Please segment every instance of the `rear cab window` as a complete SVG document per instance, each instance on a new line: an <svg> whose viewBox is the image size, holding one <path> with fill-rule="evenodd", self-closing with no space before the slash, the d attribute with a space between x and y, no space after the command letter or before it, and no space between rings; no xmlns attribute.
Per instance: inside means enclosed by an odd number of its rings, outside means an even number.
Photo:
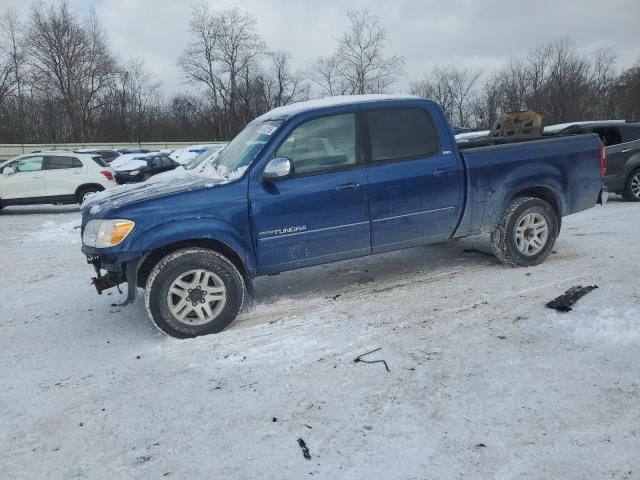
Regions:
<svg viewBox="0 0 640 480"><path fill-rule="evenodd" d="M376 163L408 160L428 157L439 151L438 137L435 125L429 112L418 108L402 108L367 111L367 116L371 149L371 162Z"/></svg>

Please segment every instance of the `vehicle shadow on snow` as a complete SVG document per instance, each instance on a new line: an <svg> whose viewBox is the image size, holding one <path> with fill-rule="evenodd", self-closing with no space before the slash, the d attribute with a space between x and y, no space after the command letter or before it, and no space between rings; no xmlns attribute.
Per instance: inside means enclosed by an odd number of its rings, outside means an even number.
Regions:
<svg viewBox="0 0 640 480"><path fill-rule="evenodd" d="M0 216L11 215L55 215L69 213L79 212L80 208L76 205L55 206L53 205L48 206L10 206L6 207L0 211Z"/></svg>
<svg viewBox="0 0 640 480"><path fill-rule="evenodd" d="M478 268L485 268L490 265L501 265L492 253L487 236L479 236L457 241L435 245L417 247L394 252L381 254L288 272L284 272L278 275L258 278L255 282L256 298L255 305L277 302L281 297L334 296L354 288L373 290L412 279L436 276L455 267L462 270Z"/></svg>

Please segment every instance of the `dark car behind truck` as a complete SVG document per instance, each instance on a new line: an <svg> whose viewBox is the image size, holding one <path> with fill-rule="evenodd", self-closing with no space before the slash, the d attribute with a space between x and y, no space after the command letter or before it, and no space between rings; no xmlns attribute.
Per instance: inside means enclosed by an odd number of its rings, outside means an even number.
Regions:
<svg viewBox="0 0 640 480"><path fill-rule="evenodd" d="M252 121L215 159L215 170L223 174L215 179L190 177L169 182L143 183L93 198L82 210L83 251L98 274L94 280L98 292L124 282L129 283L127 303L134 300L137 286L145 289L145 304L152 320L162 331L177 337L189 337L222 331L238 314L246 291L251 292L253 277L488 232L495 255L506 264L522 266L538 265L549 255L560 230L562 217L594 206L607 198L601 181L605 166L599 137L589 135L497 145L459 150L441 108L433 102L413 97L363 96L310 101L276 109Z"/></svg>
<svg viewBox="0 0 640 480"><path fill-rule="evenodd" d="M605 147L605 155L607 159L607 171L603 182L611 192L622 195L625 200L629 201L640 202L640 123L620 121L594 121L592 122L580 122L547 127L546 134L556 136L588 134L598 134Z"/></svg>

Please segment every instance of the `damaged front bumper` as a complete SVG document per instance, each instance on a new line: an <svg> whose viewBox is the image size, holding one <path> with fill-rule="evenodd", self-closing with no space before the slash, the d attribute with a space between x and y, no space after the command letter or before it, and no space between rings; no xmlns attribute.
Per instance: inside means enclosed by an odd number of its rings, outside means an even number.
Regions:
<svg viewBox="0 0 640 480"><path fill-rule="evenodd" d="M127 297L124 302L117 306L124 306L130 304L135 300L137 291L137 273L140 259L135 259L127 261L123 263L116 263L109 258L98 255L87 255L87 262L93 266L97 275L92 278L92 283L96 289L97 293L101 295L103 291L116 287L127 282ZM102 270L107 272L103 275Z"/></svg>

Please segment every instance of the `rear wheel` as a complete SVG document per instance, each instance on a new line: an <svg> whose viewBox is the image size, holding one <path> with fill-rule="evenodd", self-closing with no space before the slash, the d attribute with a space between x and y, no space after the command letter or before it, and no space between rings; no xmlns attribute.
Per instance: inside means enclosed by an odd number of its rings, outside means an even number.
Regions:
<svg viewBox="0 0 640 480"><path fill-rule="evenodd" d="M77 202L80 206L81 205L90 197L95 194L101 191L102 190L97 187L87 187L80 190L77 195Z"/></svg>
<svg viewBox="0 0 640 480"><path fill-rule="evenodd" d="M243 303L245 287L243 277L231 261L217 252L201 248L185 248L172 253L160 260L150 273L145 290L145 304L152 321L163 332L176 338L187 338L219 332L225 329L237 316Z"/></svg>
<svg viewBox="0 0 640 480"><path fill-rule="evenodd" d="M496 229L491 236L492 249L495 255L501 262L517 266L532 266L542 263L551 252L558 235L559 222L556 214L551 205L541 199L529 197L521 197L514 200L504 213Z"/></svg>
<svg viewBox="0 0 640 480"><path fill-rule="evenodd" d="M623 195L624 199L628 201L640 202L640 169L635 169L629 176L627 180L625 185L625 189Z"/></svg>

